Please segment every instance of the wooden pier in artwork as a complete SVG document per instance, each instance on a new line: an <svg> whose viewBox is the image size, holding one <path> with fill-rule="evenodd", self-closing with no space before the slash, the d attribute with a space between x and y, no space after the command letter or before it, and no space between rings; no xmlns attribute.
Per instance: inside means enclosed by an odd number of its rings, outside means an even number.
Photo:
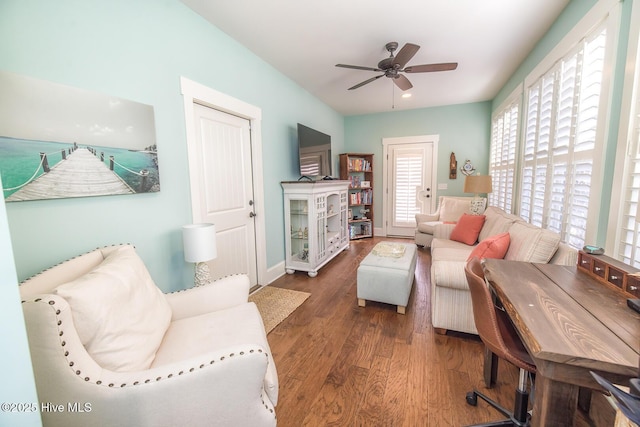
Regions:
<svg viewBox="0 0 640 427"><path fill-rule="evenodd" d="M87 148L78 148L49 170L8 197L6 201L16 201L57 198L94 196L136 193L129 185Z"/></svg>

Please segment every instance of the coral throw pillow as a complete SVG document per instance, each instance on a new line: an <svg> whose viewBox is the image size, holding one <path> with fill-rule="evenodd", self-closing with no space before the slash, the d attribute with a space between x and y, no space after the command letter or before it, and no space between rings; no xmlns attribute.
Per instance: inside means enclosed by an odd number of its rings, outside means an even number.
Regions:
<svg viewBox="0 0 640 427"><path fill-rule="evenodd" d="M464 213L460 218L451 233L450 240L452 240L471 245L475 244L486 218L484 215L472 215Z"/></svg>
<svg viewBox="0 0 640 427"><path fill-rule="evenodd" d="M507 232L499 234L487 238L481 241L474 249L469 256L468 261L475 257L482 259L486 258L503 259L510 245L510 234Z"/></svg>

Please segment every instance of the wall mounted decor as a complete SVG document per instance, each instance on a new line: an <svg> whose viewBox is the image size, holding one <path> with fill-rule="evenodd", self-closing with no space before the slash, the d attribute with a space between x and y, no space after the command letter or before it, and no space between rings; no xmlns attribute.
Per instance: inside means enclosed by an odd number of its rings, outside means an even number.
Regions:
<svg viewBox="0 0 640 427"><path fill-rule="evenodd" d="M454 151L452 152L450 156L450 168L449 166L450 173L449 178L452 179L456 179L457 177L457 162Z"/></svg>
<svg viewBox="0 0 640 427"><path fill-rule="evenodd" d="M464 165L461 168L462 173L468 176L474 174L476 170L470 160L466 160Z"/></svg>
<svg viewBox="0 0 640 427"><path fill-rule="evenodd" d="M0 171L3 187L3 195L6 201L17 201L156 192L160 190L155 131L154 111L152 106L94 92L0 71Z"/></svg>

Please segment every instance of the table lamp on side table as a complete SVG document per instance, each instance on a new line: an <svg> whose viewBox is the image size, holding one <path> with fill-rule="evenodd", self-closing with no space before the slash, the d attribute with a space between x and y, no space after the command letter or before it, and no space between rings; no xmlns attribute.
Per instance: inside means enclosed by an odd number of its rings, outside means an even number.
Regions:
<svg viewBox="0 0 640 427"><path fill-rule="evenodd" d="M466 175L463 188L463 192L468 193L474 193L474 198L471 202L470 210L472 214L477 215L481 214L483 210L484 200L478 194L487 194L492 192L492 179L490 175Z"/></svg>
<svg viewBox="0 0 640 427"><path fill-rule="evenodd" d="M195 286L201 286L211 281L210 270L207 262L217 258L216 235L215 224L202 223L183 226L183 234L184 256L186 262L196 263L195 280Z"/></svg>

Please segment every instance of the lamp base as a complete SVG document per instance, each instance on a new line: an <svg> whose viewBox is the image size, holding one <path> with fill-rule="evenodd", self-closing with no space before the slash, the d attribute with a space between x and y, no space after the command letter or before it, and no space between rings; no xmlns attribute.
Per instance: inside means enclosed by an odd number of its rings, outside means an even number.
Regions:
<svg viewBox="0 0 640 427"><path fill-rule="evenodd" d="M195 286L201 286L211 282L210 269L206 262L199 262L196 264L195 277Z"/></svg>

